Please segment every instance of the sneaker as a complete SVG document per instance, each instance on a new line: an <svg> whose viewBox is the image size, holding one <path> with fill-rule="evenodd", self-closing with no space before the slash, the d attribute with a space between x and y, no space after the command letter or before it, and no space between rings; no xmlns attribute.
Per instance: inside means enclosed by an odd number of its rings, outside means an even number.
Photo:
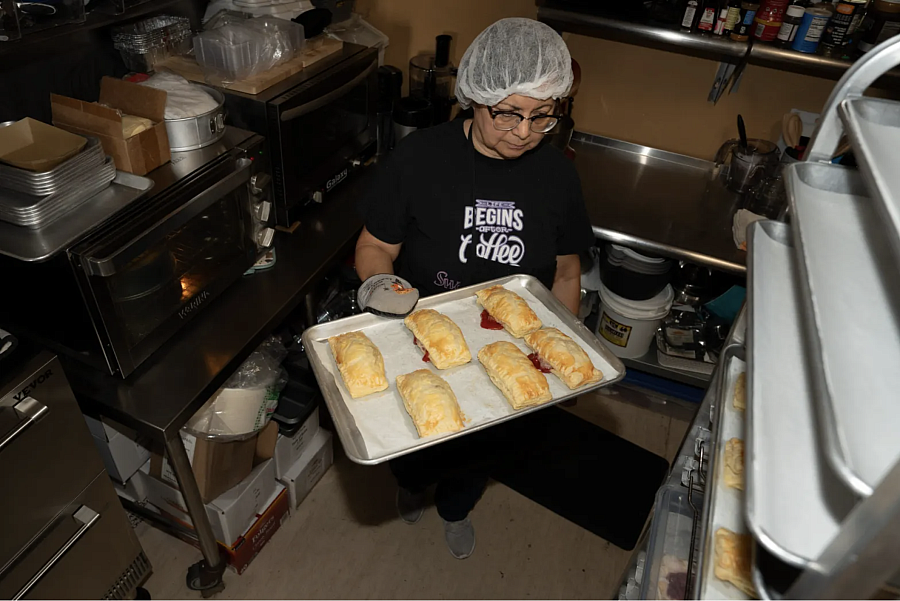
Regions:
<svg viewBox="0 0 900 601"><path fill-rule="evenodd" d="M424 492L418 493L413 493L399 486L396 498L396 505L398 513L401 519L408 524L415 524L420 520L424 512L426 497Z"/></svg>
<svg viewBox="0 0 900 601"><path fill-rule="evenodd" d="M444 520L445 538L451 554L458 559L464 559L469 557L473 553L475 546L475 534L473 526L469 518L463 520L452 522Z"/></svg>

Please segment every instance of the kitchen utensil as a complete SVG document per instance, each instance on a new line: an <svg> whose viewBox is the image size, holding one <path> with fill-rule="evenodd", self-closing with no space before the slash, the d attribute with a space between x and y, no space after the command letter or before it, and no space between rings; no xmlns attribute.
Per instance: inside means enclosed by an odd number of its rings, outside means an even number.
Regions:
<svg viewBox="0 0 900 601"><path fill-rule="evenodd" d="M752 188L747 196L744 208L758 215L777 220L779 216L786 207L787 200L782 173L774 173L758 181Z"/></svg>
<svg viewBox="0 0 900 601"><path fill-rule="evenodd" d="M742 149L748 149L748 140L745 126L744 121L742 115L739 114L737 117L737 122L740 141Z"/></svg>
<svg viewBox="0 0 900 601"><path fill-rule="evenodd" d="M719 150L714 161L717 169L726 163L729 163L726 185L729 190L740 193L747 192L757 181L770 173L779 162L780 154L776 145L770 141L758 139L748 139L745 146L740 140L729 140Z"/></svg>
<svg viewBox="0 0 900 601"><path fill-rule="evenodd" d="M176 152L194 150L208 146L218 141L225 134L225 97L223 93L213 88L197 84L193 84L203 89L218 103L214 109L195 117L189 117L178 119L166 119L165 122L171 151Z"/></svg>
<svg viewBox="0 0 900 601"><path fill-rule="evenodd" d="M449 50L451 37L447 35L436 36L436 52L432 54L423 54L413 57L409 62L409 92L411 97L424 98L432 103L434 113L432 125L448 121L454 101L452 97L455 68L449 60Z"/></svg>
<svg viewBox="0 0 900 601"><path fill-rule="evenodd" d="M799 145L803 130L803 125L801 117L795 113L789 113L784 115L782 125L782 137L787 147L794 148Z"/></svg>

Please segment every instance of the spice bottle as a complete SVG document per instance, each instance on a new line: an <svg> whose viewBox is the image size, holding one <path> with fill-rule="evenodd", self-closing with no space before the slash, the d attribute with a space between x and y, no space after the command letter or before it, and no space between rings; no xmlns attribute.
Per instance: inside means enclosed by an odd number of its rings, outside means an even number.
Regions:
<svg viewBox="0 0 900 601"><path fill-rule="evenodd" d="M863 31L857 48L863 53L870 51L873 47L890 38L900 34L900 0L875 0L872 8L867 15L861 28Z"/></svg>
<svg viewBox="0 0 900 601"><path fill-rule="evenodd" d="M789 47L796 36L799 27L802 21L805 11L804 7L797 5L792 5L787 8L783 20L782 25L777 35L778 44L783 47Z"/></svg>
<svg viewBox="0 0 900 601"><path fill-rule="evenodd" d="M699 17L697 20L697 30L703 33L713 33L716 27L716 23L718 19L719 5L718 0L704 0L701 8Z"/></svg>
<svg viewBox="0 0 900 601"><path fill-rule="evenodd" d="M731 34L731 39L737 41L745 41L749 39L756 13L761 5L757 2L747 1L742 1L741 5L739 22L735 27Z"/></svg>
<svg viewBox="0 0 900 601"><path fill-rule="evenodd" d="M698 0L688 0L686 4L681 23L681 28L686 31L692 31L696 23L700 8Z"/></svg>
<svg viewBox="0 0 900 601"><path fill-rule="evenodd" d="M771 41L775 40L782 24L784 13L789 4L789 0L763 0L757 13L754 22L753 38L763 41Z"/></svg>
<svg viewBox="0 0 900 601"><path fill-rule="evenodd" d="M729 7L727 2L723 0L723 1L719 3L717 20L716 21L715 28L713 33L718 36L721 36L725 34L725 28L728 16Z"/></svg>
<svg viewBox="0 0 900 601"><path fill-rule="evenodd" d="M729 0L728 4L726 21L724 26L723 35L729 35L737 28L741 14L741 0Z"/></svg>

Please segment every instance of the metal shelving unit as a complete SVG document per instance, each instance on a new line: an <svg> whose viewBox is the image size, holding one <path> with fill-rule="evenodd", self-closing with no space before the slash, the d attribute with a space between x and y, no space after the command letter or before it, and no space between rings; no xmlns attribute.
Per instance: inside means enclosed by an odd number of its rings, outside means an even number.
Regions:
<svg viewBox="0 0 900 601"><path fill-rule="evenodd" d="M779 520L784 535L775 540L757 527L749 527L751 577L761 598L863 598L896 593L900 564L900 449L894 435L900 419L893 382L900 359L900 220L894 219L900 208L900 103L864 98L862 93L885 72L900 65L900 37L883 43L847 72L835 88L812 140L806 162L790 165L786 171L791 224L763 222L752 225L752 239L767 237L777 248L768 254L751 244L750 279L760 285L748 298L750 324L747 344L730 347L712 380L735 379L734 359L746 356L747 390L745 492L738 495L716 484L726 437L721 416L733 395L732 385L712 385L693 425L712 428L704 453L708 457L702 518L694 522L699 561L691 567L695 586L685 598L749 598L736 588L707 587L715 555L715 530L728 524L722 518L725 501L738 499L739 530L761 517L748 508L749 499L764 500L769 507L765 520ZM784 433L801 428L803 452L790 452L783 465L802 471L805 479L766 478L770 487L764 491L753 473L754 445L763 444L769 453L786 440ZM829 163L846 132L858 159L861 173ZM811 522L814 503L831 522L833 532L814 541L801 535L806 527L822 529ZM788 352L799 366L789 369L771 365L777 352ZM810 419L790 418L789 400L796 415L799 401ZM821 485L803 486L815 467ZM676 480L685 467L676 464L669 482ZM771 303L779 294L794 299L790 302ZM648 564L655 551L649 547L644 553ZM782 338L786 330L792 331L789 341ZM770 299L766 309L759 295ZM783 464L768 465L770 472ZM647 564L642 574L653 573ZM788 278L778 284L778 274Z"/></svg>
<svg viewBox="0 0 900 601"><path fill-rule="evenodd" d="M647 23L621 20L601 15L558 8L551 4L538 7L538 19L559 31L594 37L722 62L739 63L743 60L748 64L811 76L838 80L854 65L853 61L813 54L806 54L764 43L736 42L728 38L684 32L680 30ZM900 89L900 71L894 69L872 84L876 87L890 89Z"/></svg>

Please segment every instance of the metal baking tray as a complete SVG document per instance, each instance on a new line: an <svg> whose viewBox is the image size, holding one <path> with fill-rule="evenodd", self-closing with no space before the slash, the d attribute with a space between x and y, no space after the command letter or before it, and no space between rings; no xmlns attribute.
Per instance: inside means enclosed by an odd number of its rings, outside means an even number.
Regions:
<svg viewBox="0 0 900 601"><path fill-rule="evenodd" d="M819 448L814 406L814 391L808 371L809 350L804 338L802 316L805 308L800 293L799 275L794 260L790 227L784 223L761 221L750 226L749 233L749 320L747 350L748 407L746 411L745 474L747 525L763 548L783 562L793 566L804 567L814 562L838 530L843 519L854 505L856 499L829 468Z"/></svg>
<svg viewBox="0 0 900 601"><path fill-rule="evenodd" d="M27 194L39 196L49 195L63 188L78 176L103 164L105 157L99 138L89 137L85 147L81 152L50 171L42 172L33 172L0 164L0 179L2 187Z"/></svg>
<svg viewBox="0 0 900 601"><path fill-rule="evenodd" d="M77 206L78 210L74 216L68 219L58 219L49 225L36 229L21 227L0 221L0 253L22 261L39 262L48 260L115 214L117 212L145 194L153 187L153 181L147 178L119 171L113 181L104 189Z"/></svg>
<svg viewBox="0 0 900 601"><path fill-rule="evenodd" d="M900 284L887 227L858 172L835 165L800 163L789 166L786 179L793 216L797 259L805 291L810 347L816 360L812 362L827 459L844 482L859 495L869 495L900 457L900 404L896 401L900 384Z"/></svg>
<svg viewBox="0 0 900 601"><path fill-rule="evenodd" d="M700 599L719 599L742 600L750 598L736 586L715 577L715 533L718 528L726 528L738 534L744 534L748 532L745 520L745 492L727 486L721 476L724 465L724 454L727 441L736 438L746 441L744 412L734 408L733 402L735 383L740 373L746 372L746 353L743 344L731 344L720 354L718 384L712 433L713 451L709 456L709 468L707 477L706 494L709 500L705 505L702 518L705 535L700 547L699 566L696 589Z"/></svg>
<svg viewBox="0 0 900 601"><path fill-rule="evenodd" d="M108 186L117 174L112 158L108 156L102 168L97 172L76 180L64 191L44 198L49 199L37 209L24 210L20 212L11 211L6 207L0 207L0 219L17 225L35 228L47 225L69 213ZM17 192L0 193L0 205L6 202L21 204L30 202L24 198L28 196Z"/></svg>
<svg viewBox="0 0 900 601"><path fill-rule="evenodd" d="M625 369L621 361L533 276L515 275L421 299L416 308L437 310L451 317L463 332L472 354L472 362L452 369L435 371L452 386L468 424L462 431L437 437L419 438L396 389L395 379L398 375L424 368L434 369L432 365L424 362L402 320L384 318L366 313L315 326L305 331L302 337L305 349L342 443L349 458L360 464L373 465L496 425L616 382L624 377ZM480 326L481 308L476 305L474 292L498 284L522 295L546 326L557 327L581 345L605 376L600 383L571 391L554 375L546 374L554 399L540 406L514 411L491 381L477 359L477 353L485 344L500 340L510 341L529 354L523 341L513 338L505 331L484 330ZM327 343L328 337L351 331L363 331L382 351L390 386L386 391L353 400L346 391Z"/></svg>
<svg viewBox="0 0 900 601"><path fill-rule="evenodd" d="M0 213L25 218L43 215L69 202L72 197L80 195L85 187L110 181L115 177L115 165L111 157L106 157L102 163L68 181L64 188L52 194L43 196L37 196L5 189L0 189Z"/></svg>

